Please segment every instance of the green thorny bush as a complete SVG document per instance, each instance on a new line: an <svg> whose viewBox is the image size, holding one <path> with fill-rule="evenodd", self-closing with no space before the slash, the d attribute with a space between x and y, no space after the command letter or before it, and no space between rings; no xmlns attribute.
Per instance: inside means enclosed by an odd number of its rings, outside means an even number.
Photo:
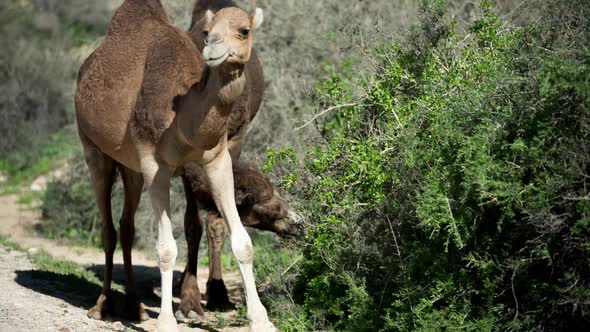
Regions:
<svg viewBox="0 0 590 332"><path fill-rule="evenodd" d="M307 221L307 232L303 245L303 258L297 268L289 269L295 276L292 290L293 314L274 313L285 318L284 330L395 331L500 331L572 331L590 327L590 195L587 188L590 180L590 52L588 46L590 8L582 1L546 2L553 18L518 27L503 22L489 2L482 2L482 17L474 22L466 35L455 34L453 22L447 18L444 1L423 1L421 23L413 29L404 44L390 43L369 54L377 69L359 96L358 81L349 69L332 75L317 87L325 106L355 104L332 111L322 127L325 141L310 150L300 163L282 163L293 171L287 182L299 201ZM271 154L274 162L287 159L288 149Z"/></svg>

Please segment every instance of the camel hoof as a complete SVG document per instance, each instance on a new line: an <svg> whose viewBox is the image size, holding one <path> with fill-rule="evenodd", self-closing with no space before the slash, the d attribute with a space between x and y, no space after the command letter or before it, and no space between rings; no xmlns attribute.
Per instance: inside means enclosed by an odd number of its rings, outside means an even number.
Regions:
<svg viewBox="0 0 590 332"><path fill-rule="evenodd" d="M198 316L203 316L205 314L200 302L201 298L198 288L185 288L181 297L181 302L178 308L177 313L178 315L179 311L185 318L192 318L190 319L198 318Z"/></svg>
<svg viewBox="0 0 590 332"><path fill-rule="evenodd" d="M140 321L145 321L149 320L149 316L145 310L144 309L141 313L140 311Z"/></svg>
<svg viewBox="0 0 590 332"><path fill-rule="evenodd" d="M235 310L236 308L234 304L228 300L227 301L209 300L205 306L208 311L215 312L226 312Z"/></svg>
<svg viewBox="0 0 590 332"><path fill-rule="evenodd" d="M149 316L146 311L143 303L139 301L136 297L126 297L125 312L128 318L133 321L139 321L139 322L148 320Z"/></svg>
<svg viewBox="0 0 590 332"><path fill-rule="evenodd" d="M219 311L223 312L235 310L235 305L230 301L228 296L228 292L223 280L216 280L214 279L207 282L207 298L208 300L206 306L207 310L212 311Z"/></svg>
<svg viewBox="0 0 590 332"><path fill-rule="evenodd" d="M185 272L181 281L181 291L180 298L181 302L176 313L175 312L176 317L182 317L182 319L195 319L200 316L204 316L204 311L201 305L201 294L199 289L196 275L191 274Z"/></svg>
<svg viewBox="0 0 590 332"><path fill-rule="evenodd" d="M201 317L198 313L193 310L190 310L187 316L188 316L189 319L199 319Z"/></svg>
<svg viewBox="0 0 590 332"><path fill-rule="evenodd" d="M260 322L256 323L251 323L250 325L249 332L279 332L279 331L274 325L274 324L267 320L267 321Z"/></svg>
<svg viewBox="0 0 590 332"><path fill-rule="evenodd" d="M175 315L176 319L180 321L187 320L201 320L199 319L203 316L201 315L199 315L196 311L192 310L190 310L186 315L181 311L183 310L177 310L175 313Z"/></svg>
<svg viewBox="0 0 590 332"><path fill-rule="evenodd" d="M177 321L182 321L187 319L187 317L183 314L181 310L177 310L175 313L175 317Z"/></svg>
<svg viewBox="0 0 590 332"><path fill-rule="evenodd" d="M103 320L106 315L107 309L107 298L105 295L101 294L97 300L96 305L91 308L87 313L87 317L98 320Z"/></svg>
<svg viewBox="0 0 590 332"><path fill-rule="evenodd" d="M102 306L97 305L93 307L87 312L87 316L92 319L99 320L103 320L103 312Z"/></svg>
<svg viewBox="0 0 590 332"><path fill-rule="evenodd" d="M178 326L175 318L173 314L160 314L158 318L156 330L156 332L179 332Z"/></svg>

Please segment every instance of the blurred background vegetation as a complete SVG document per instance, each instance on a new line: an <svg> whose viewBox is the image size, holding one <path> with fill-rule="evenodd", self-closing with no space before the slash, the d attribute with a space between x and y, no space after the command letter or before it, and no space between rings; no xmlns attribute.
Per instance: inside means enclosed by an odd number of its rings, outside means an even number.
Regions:
<svg viewBox="0 0 590 332"><path fill-rule="evenodd" d="M254 39L264 65L267 91L262 109L249 131L244 157L261 164L303 219L307 235L301 239L286 241L255 233L257 278L264 285L263 299L282 331L573 331L590 329L590 197L587 184L590 178L590 5L584 0L498 0L494 2L461 0L327 0L265 0L257 3L265 9L265 23ZM79 63L99 44L118 1L40 0L8 0L0 3L0 86L0 170L9 177L5 189L28 183L56 168L64 171L50 181L40 200L46 222L40 231L46 236L99 246L99 219L73 124L72 98ZM156 231L148 202L144 196L137 218L136 247L152 250ZM188 29L193 0L162 0L177 27ZM174 182L172 199L175 234L183 250L182 215L185 207L181 184ZM114 215L120 214L122 195L120 184L113 193ZM249 8L249 1L237 1L242 8Z"/></svg>

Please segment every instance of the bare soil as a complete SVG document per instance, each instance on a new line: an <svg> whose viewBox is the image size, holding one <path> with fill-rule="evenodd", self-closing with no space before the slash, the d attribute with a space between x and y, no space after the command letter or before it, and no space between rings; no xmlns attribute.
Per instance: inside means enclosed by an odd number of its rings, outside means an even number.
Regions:
<svg viewBox="0 0 590 332"><path fill-rule="evenodd" d="M115 303L115 315L103 322L87 318L86 312L94 303L100 292L100 286L77 277L42 271L32 264L25 252L0 247L0 332L9 331L151 331L155 329L159 310L160 278L156 260L137 250L133 252L134 269L139 290L150 316L149 320L139 323L127 321L117 316L119 303ZM66 243L41 237L35 233L36 225L43 222L38 211L19 205L15 196L0 196L0 234L32 253L43 251L54 257L74 262L93 272L101 281L104 267L104 256L100 249L71 246ZM243 322L235 319L237 313L233 311L225 313L206 313L205 317L194 321L187 321L179 324L181 331L205 331L238 332L248 331ZM229 291L231 300L239 306L243 306L244 301L239 272L224 273L224 280ZM114 260L114 282L119 285L124 284L122 254L117 250ZM199 270L199 289L204 293L208 272L206 267ZM120 290L115 290L115 302L123 302L124 297ZM178 263L175 272L176 281L180 276L182 268Z"/></svg>

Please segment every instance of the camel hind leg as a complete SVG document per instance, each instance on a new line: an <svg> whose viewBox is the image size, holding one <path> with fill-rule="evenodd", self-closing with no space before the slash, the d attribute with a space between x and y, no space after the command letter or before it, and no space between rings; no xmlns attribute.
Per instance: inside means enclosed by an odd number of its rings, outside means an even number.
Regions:
<svg viewBox="0 0 590 332"><path fill-rule="evenodd" d="M111 294L111 286L113 266L113 255L116 247L117 235L113 223L111 211L111 191L114 184L116 172L114 160L102 152L93 144L89 140L82 138L85 159L91 176L91 183L95 193L97 206L101 217L101 231L102 244L105 256L105 264L102 291L94 307L87 312L88 317L100 320L104 318L108 310Z"/></svg>
<svg viewBox="0 0 590 332"><path fill-rule="evenodd" d="M126 302L125 311L132 320L136 320L143 321L149 318L142 303L141 303L138 295L136 289L132 263L132 249L135 233L134 219L136 211L140 202L144 181L142 175L119 164L119 169L124 186L124 191L125 195L124 206L120 222L120 240L123 253L124 265Z"/></svg>
<svg viewBox="0 0 590 332"><path fill-rule="evenodd" d="M207 303L206 308L211 311L226 311L232 310L236 309L229 299L228 292L222 277L221 255L225 237L226 227L223 218L216 212L209 212L207 218L207 231L208 245L209 267L209 277L207 283Z"/></svg>
<svg viewBox="0 0 590 332"><path fill-rule="evenodd" d="M186 267L182 275L180 296L181 302L179 307L175 314L177 319L192 318L196 318L204 315L204 311L201 305L201 294L198 286L197 279L198 254L200 242L202 235L202 223L198 213L198 207L195 196L192 190L190 182L183 176L182 178L185 192L186 202L187 203L184 220L185 233L188 249L188 255Z"/></svg>

